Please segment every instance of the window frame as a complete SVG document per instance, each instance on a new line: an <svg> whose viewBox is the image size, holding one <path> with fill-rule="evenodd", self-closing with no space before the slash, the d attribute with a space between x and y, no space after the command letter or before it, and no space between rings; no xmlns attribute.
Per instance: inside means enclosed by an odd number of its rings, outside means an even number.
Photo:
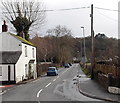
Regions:
<svg viewBox="0 0 120 103"><path fill-rule="evenodd" d="M27 46L25 46L25 57L28 57L27 50Z"/></svg>
<svg viewBox="0 0 120 103"><path fill-rule="evenodd" d="M36 49L32 48L32 57L35 58L35 50Z"/></svg>

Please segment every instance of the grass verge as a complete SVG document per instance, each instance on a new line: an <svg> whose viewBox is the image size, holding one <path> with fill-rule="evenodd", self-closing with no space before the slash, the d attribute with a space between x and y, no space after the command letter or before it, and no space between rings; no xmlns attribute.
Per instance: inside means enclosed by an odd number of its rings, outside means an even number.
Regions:
<svg viewBox="0 0 120 103"><path fill-rule="evenodd" d="M82 68L82 70L88 78L91 78L91 75L87 68Z"/></svg>

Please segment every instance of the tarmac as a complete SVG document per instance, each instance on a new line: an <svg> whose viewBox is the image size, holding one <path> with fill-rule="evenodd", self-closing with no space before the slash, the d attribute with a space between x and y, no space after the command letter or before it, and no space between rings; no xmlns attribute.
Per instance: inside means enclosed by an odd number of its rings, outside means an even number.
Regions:
<svg viewBox="0 0 120 103"><path fill-rule="evenodd" d="M35 80L38 79L37 77L36 79L32 79L20 82L16 84L6 85L0 85L0 95L1 95L12 89L16 88L16 87L21 85L22 84L26 84L27 83Z"/></svg>
<svg viewBox="0 0 120 103"><path fill-rule="evenodd" d="M86 76L82 71L79 72L81 72L79 76L79 80L78 89L80 93L88 97L101 100L107 101L109 102L120 103L120 95L112 94L105 90L99 83L94 80L90 80L92 79L87 77ZM11 89L13 89L19 85L24 84L35 80L37 79L32 79L30 80L21 82L17 84L13 85L1 85L0 88L0 94L4 94L6 92Z"/></svg>

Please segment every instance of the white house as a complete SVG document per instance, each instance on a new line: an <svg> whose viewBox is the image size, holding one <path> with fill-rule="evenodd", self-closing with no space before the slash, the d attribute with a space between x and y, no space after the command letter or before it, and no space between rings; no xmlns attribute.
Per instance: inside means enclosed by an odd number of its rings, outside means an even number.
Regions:
<svg viewBox="0 0 120 103"><path fill-rule="evenodd" d="M36 65L36 47L30 42L26 40L21 37L15 35L8 32L7 33L7 29L4 29L2 26L2 33L0 33L0 44L3 44L1 45L0 46L0 77L0 81L4 84L8 83L7 84L15 83L25 80L23 79L37 78ZM6 25L5 23L4 21L4 25Z"/></svg>

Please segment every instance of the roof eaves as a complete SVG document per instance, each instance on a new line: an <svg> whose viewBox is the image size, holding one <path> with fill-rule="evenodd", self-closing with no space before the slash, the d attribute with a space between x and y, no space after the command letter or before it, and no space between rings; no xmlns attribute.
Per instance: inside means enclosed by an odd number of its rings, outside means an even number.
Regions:
<svg viewBox="0 0 120 103"><path fill-rule="evenodd" d="M36 47L34 44L21 37L11 33L9 34L11 35L22 42L23 43Z"/></svg>

